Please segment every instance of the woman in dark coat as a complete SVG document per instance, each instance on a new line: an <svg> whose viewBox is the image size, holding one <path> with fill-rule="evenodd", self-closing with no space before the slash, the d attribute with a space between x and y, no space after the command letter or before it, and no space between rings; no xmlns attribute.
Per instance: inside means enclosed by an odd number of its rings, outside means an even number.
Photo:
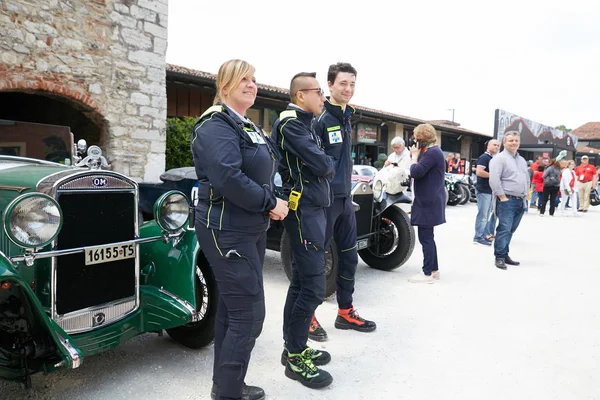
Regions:
<svg viewBox="0 0 600 400"><path fill-rule="evenodd" d="M436 143L436 132L433 126L429 124L421 124L414 129L414 136L417 141L417 145L410 147L411 157L410 175L413 179L414 185L413 191L414 197L411 212L411 224L418 227L418 235L423 251L423 274L417 274L408 280L414 283L432 283L440 277L438 266L437 250L434 238L434 227L446 222L445 217L446 196L445 187L445 161L442 151Z"/></svg>

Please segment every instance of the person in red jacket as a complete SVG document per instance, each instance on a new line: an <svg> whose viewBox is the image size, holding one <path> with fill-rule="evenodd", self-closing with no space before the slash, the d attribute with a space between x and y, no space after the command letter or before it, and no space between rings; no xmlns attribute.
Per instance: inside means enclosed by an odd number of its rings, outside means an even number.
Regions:
<svg viewBox="0 0 600 400"><path fill-rule="evenodd" d="M534 173L531 182L534 186L537 193L537 204L531 206L535 206L539 209L541 207L542 199L542 195L544 187L543 176L544 170L545 168L543 164L539 164L537 169Z"/></svg>
<svg viewBox="0 0 600 400"><path fill-rule="evenodd" d="M597 184L598 180L598 176L594 165L589 164L589 157L585 155L581 157L581 163L575 170L579 186L578 194L579 196L579 207L578 212L587 212L590 204L590 195L591 191Z"/></svg>

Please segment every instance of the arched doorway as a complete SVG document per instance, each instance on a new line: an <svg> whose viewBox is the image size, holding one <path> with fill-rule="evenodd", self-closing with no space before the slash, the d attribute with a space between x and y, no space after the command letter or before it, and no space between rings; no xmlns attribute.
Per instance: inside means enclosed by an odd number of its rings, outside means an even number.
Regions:
<svg viewBox="0 0 600 400"><path fill-rule="evenodd" d="M84 139L90 144L104 145L106 140L107 121L92 107L75 99L48 92L40 91L0 91L0 119L24 122L64 126L69 127L74 136L75 142L80 139Z"/></svg>

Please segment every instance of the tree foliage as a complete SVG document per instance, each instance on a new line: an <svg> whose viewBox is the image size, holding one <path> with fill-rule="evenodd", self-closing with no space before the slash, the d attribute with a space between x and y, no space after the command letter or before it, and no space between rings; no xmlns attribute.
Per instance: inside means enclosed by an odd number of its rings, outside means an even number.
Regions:
<svg viewBox="0 0 600 400"><path fill-rule="evenodd" d="M565 125L559 125L554 128L562 131L566 133L568 133L572 131L572 129L567 129Z"/></svg>
<svg viewBox="0 0 600 400"><path fill-rule="evenodd" d="M167 125L166 152L166 169L176 168L189 166L193 166L193 160L190 145L191 135L196 119L189 117L185 117L183 118L167 118Z"/></svg>

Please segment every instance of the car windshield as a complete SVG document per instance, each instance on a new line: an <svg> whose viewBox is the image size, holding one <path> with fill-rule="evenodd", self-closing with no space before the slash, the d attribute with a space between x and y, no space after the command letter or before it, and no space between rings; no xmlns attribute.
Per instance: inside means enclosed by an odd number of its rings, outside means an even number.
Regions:
<svg viewBox="0 0 600 400"><path fill-rule="evenodd" d="M353 174L358 175L370 177L374 177L377 172L378 172L376 168L371 166L354 166L353 169Z"/></svg>
<svg viewBox="0 0 600 400"><path fill-rule="evenodd" d="M0 136L3 140L0 144L0 155L27 157L36 159L61 163L66 163L70 162L74 146L74 139L69 127L5 120L0 119Z"/></svg>

